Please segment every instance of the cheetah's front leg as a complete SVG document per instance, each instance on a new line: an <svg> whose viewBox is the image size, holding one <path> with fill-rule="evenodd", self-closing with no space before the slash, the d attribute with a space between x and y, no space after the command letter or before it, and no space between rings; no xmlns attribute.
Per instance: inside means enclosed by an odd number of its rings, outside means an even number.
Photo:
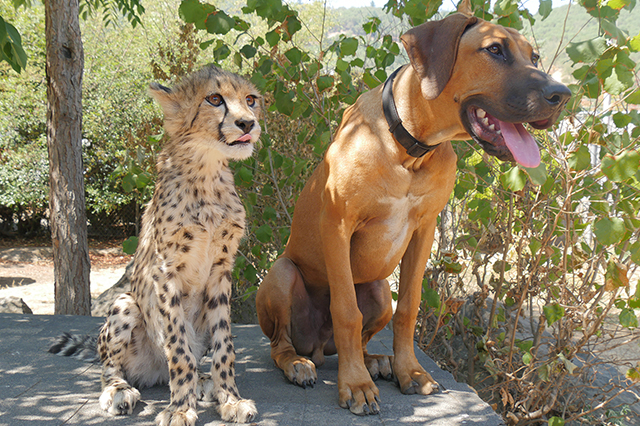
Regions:
<svg viewBox="0 0 640 426"><path fill-rule="evenodd" d="M163 314L165 331L165 352L167 357L169 370L169 382L171 394L169 406L156 416L156 421L159 426L194 426L197 419L196 404L197 368L197 362L192 353L188 342L193 338L191 328L188 332L183 311L180 305L180 301L177 295L164 295L159 299L166 300Z"/></svg>
<svg viewBox="0 0 640 426"><path fill-rule="evenodd" d="M227 271L220 274L219 280L220 285L210 289L207 299L208 316L207 321L211 331L212 339L212 363L210 376L202 376L198 387L198 396L206 401L214 401L223 420L241 423L251 422L257 415L257 410L253 401L248 399L241 399L235 381L235 354L229 321L230 315L229 303L231 291L230 273Z"/></svg>
<svg viewBox="0 0 640 426"><path fill-rule="evenodd" d="M130 385L126 378L125 366L127 358L134 356L135 351L131 352L132 332L139 324L141 315L138 305L130 293L124 293L115 300L104 325L100 331L98 339L98 350L102 364L102 391L99 401L101 408L113 415L131 414L140 398L140 394L138 390Z"/></svg>

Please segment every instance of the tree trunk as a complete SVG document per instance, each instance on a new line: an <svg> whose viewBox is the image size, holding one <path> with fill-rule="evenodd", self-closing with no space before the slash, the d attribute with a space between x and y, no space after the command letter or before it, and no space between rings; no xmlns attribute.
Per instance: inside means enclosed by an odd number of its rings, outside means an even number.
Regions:
<svg viewBox="0 0 640 426"><path fill-rule="evenodd" d="M84 63L82 43L79 22L78 0L45 0L46 28L46 68L48 109L47 116L47 138L50 167L50 219L53 247L55 287L55 314L69 314L90 315L90 286L89 282L90 268L88 249L81 138L82 116L82 75Z"/></svg>

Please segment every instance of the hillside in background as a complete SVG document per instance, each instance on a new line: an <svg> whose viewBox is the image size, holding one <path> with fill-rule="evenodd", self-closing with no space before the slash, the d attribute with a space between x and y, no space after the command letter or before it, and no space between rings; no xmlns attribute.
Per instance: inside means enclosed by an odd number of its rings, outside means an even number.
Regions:
<svg viewBox="0 0 640 426"><path fill-rule="evenodd" d="M541 55L541 63L545 69L551 68L552 72L560 70L565 81L569 79L572 72L571 64L565 50L568 43L582 41L597 37L599 32L597 20L588 14L581 6L574 4L556 8L544 21L537 16L532 35L531 28L526 28L523 32L537 45ZM618 27L626 31L628 35L634 36L640 32L640 6L630 12L623 10L618 21ZM637 62L640 58L640 54L636 53L631 56ZM555 58L557 50L559 55Z"/></svg>
<svg viewBox="0 0 640 426"><path fill-rule="evenodd" d="M556 8L544 21L537 15L533 31L527 22L523 32L539 49L543 67L554 72L560 71L564 81L571 80L572 68L565 50L568 43L590 39L598 36L598 24L595 18L591 17L581 6L574 4ZM380 26L384 33L389 33L398 36L408 28L408 24L391 15L385 14L381 8L370 7L350 8L341 7L329 10L328 17L329 39L342 34L349 36L364 36L362 25L372 16L378 17L382 22ZM630 35L637 35L640 31L640 7L636 7L632 12L623 11L619 20L619 27L625 30ZM637 62L640 58L640 54L636 53L631 57Z"/></svg>

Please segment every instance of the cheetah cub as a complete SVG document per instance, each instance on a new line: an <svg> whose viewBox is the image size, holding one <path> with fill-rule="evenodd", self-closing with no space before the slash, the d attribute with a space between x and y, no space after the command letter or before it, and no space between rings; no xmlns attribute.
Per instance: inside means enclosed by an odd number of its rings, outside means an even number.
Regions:
<svg viewBox="0 0 640 426"><path fill-rule="evenodd" d="M235 356L230 327L231 270L245 223L245 212L233 185L234 179L228 165L229 160L241 160L250 156L261 132L258 120L260 112L259 94L253 85L237 75L209 66L183 79L175 88L168 88L155 83L150 85L150 94L160 103L165 115L165 127L169 140L157 159L158 178L154 195L144 214L132 278L132 290L115 300L98 337L98 354L103 365L101 407L112 414L131 414L140 396L136 388L169 382L171 394L169 406L156 417L158 425L194 425L197 418L196 398L215 402L223 421L251 422L257 414L254 402L240 397L235 383L234 368ZM198 374L198 362L207 350L212 348L212 365L210 375Z"/></svg>

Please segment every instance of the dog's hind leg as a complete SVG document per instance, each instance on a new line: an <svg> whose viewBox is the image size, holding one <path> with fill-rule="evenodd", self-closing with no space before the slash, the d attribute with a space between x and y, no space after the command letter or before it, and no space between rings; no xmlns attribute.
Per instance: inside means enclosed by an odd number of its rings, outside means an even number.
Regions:
<svg viewBox="0 0 640 426"><path fill-rule="evenodd" d="M365 365L374 381L380 377L388 380L392 379L392 375L393 356L368 354L367 345L372 337L386 326L392 317L393 313L391 300L392 300L390 288L386 279L363 284L356 285L356 293L358 302L358 306L363 316L362 343Z"/></svg>
<svg viewBox="0 0 640 426"><path fill-rule="evenodd" d="M282 369L286 377L293 383L303 387L313 386L317 380L316 365L321 365L324 361L323 351L324 345L331 335L330 324L328 334L322 331L329 316L327 300L326 314L315 307L305 287L303 279L297 267L290 259L280 258L274 264L260 286L256 298L257 314L262 331L271 340L271 356L277 366Z"/></svg>

